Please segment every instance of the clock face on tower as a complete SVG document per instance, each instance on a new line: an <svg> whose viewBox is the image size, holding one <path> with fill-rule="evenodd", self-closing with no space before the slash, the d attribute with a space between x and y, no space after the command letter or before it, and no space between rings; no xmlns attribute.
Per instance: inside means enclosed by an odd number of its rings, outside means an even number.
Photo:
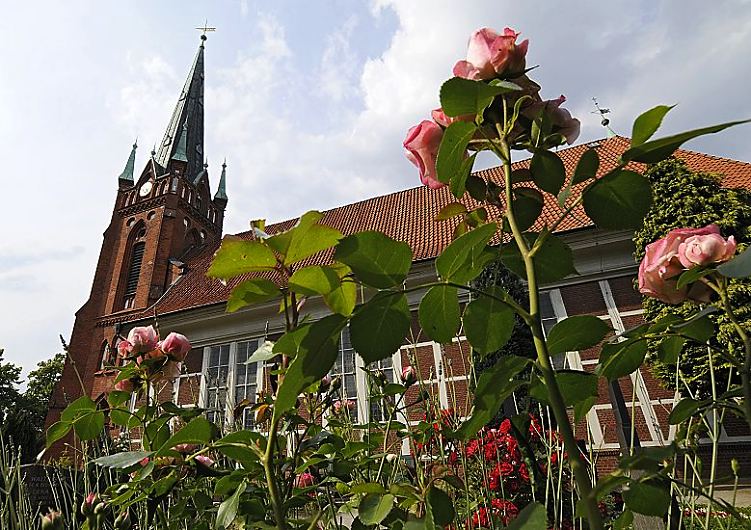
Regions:
<svg viewBox="0 0 751 530"><path fill-rule="evenodd" d="M141 187L139 191L139 195L142 197L146 196L151 192L152 188L152 182L150 181L146 181Z"/></svg>

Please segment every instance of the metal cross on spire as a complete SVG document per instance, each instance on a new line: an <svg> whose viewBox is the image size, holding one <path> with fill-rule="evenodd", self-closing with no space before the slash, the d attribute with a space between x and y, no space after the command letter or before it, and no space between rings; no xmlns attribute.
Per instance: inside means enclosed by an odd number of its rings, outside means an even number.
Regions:
<svg viewBox="0 0 751 530"><path fill-rule="evenodd" d="M207 39L206 34L208 32L212 32L216 31L216 27L209 27L208 25L207 18L204 23L203 27L197 27L194 29L201 31L202 31L201 40L204 41Z"/></svg>

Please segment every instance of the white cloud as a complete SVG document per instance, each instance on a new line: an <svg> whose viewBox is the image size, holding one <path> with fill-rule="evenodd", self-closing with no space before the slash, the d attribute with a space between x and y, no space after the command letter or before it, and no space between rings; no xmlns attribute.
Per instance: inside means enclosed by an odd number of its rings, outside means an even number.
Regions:
<svg viewBox="0 0 751 530"><path fill-rule="evenodd" d="M360 66L357 62L357 58L351 42L353 32L358 25L358 18L353 15L348 18L342 26L338 28L327 37L326 44L319 67L317 88L322 96L327 97L336 102L358 96L357 85L357 76Z"/></svg>

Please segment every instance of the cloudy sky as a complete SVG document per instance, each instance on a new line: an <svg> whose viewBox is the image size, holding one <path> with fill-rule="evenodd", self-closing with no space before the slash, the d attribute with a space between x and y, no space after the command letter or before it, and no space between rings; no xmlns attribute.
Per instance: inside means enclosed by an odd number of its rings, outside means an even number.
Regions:
<svg viewBox="0 0 751 530"><path fill-rule="evenodd" d="M59 350L58 334L69 337L75 312L88 295L104 229L111 215L117 181L134 139L138 136L137 172L142 169L151 146L160 139L199 42L195 27L206 19L219 30L209 36L206 49L206 150L215 187L220 163L227 157L229 206L225 226L227 232L245 231L249 219L283 220L310 209L323 209L419 184L414 168L402 157L401 142L407 128L427 116L437 104L438 87L464 53L468 36L474 28L512 26L531 40L527 64L540 64L534 75L547 98L566 94L570 110L583 121L582 142L603 136L598 117L592 114L592 95L611 110L612 125L619 134L628 135L633 118L642 110L661 103L679 103L666 122L665 133L750 116L751 0L598 1L404 0L151 1L99 2L94 0L28 1L6 5L0 20L0 161L3 166L0 193L0 342L6 359L29 368ZM751 126L692 143L692 149L751 161Z"/></svg>

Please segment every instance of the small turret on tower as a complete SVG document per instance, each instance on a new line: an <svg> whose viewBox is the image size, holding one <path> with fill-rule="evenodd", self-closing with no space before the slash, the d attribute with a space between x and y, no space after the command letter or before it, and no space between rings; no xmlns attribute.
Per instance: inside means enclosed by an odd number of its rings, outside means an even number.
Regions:
<svg viewBox="0 0 751 530"><path fill-rule="evenodd" d="M222 165L222 170L218 188L213 200L216 205L221 208L225 209L228 201L228 197L226 193L226 169L227 165L225 159Z"/></svg>
<svg viewBox="0 0 751 530"><path fill-rule="evenodd" d="M133 186L134 182L134 174L135 156L137 148L137 140L133 143L132 149L123 171L118 178L120 188Z"/></svg>

